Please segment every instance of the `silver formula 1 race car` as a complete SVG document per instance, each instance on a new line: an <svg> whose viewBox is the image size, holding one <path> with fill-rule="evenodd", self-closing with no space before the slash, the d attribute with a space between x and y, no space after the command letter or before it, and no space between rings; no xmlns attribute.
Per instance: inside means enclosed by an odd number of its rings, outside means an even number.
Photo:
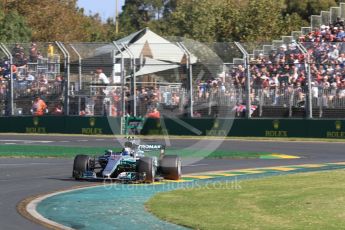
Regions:
<svg viewBox="0 0 345 230"><path fill-rule="evenodd" d="M179 180L181 177L181 158L176 155L165 155L165 145L140 145L138 140L128 139L125 143L121 152L114 152L111 150L106 150L104 154L97 157L93 157L86 155L77 155L74 160L73 171L73 177L78 180L82 179L91 180L106 180L126 182L138 182L151 183L157 180L163 179L174 180ZM148 156L143 156L146 151L160 151L160 157Z"/></svg>

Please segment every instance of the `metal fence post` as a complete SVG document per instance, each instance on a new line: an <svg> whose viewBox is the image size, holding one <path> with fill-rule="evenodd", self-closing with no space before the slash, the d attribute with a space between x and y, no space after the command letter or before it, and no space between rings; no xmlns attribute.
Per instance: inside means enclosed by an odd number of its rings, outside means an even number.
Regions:
<svg viewBox="0 0 345 230"><path fill-rule="evenodd" d="M291 118L293 114L292 111L292 106L294 102L295 93L295 89L294 88L291 94L290 93L289 104L289 118Z"/></svg>
<svg viewBox="0 0 345 230"><path fill-rule="evenodd" d="M244 67L247 71L246 86L246 112L246 118L251 118L251 102L250 98L251 84L250 86L251 81L250 66L249 55L247 51L245 49L239 42L235 42L235 44L240 50L240 51L243 55L244 63Z"/></svg>
<svg viewBox="0 0 345 230"><path fill-rule="evenodd" d="M69 44L73 51L77 54L78 58L78 85L79 83L78 91L82 90L82 58L80 54L75 47L71 44ZM82 97L78 96L78 112L82 111L81 110L81 98Z"/></svg>
<svg viewBox="0 0 345 230"><path fill-rule="evenodd" d="M65 115L69 115L69 101L70 91L69 93L70 85L70 57L69 53L61 42L56 41L55 43L64 55L64 68L65 76L67 79L67 87L65 83L64 88L64 93L65 97L64 104L64 113Z"/></svg>
<svg viewBox="0 0 345 230"><path fill-rule="evenodd" d="M125 83L124 64L124 57L123 52L120 48L116 43L114 40L113 44L120 53L121 55L121 94L122 112L122 117L126 117L125 110L125 93L124 89ZM123 130L120 131L123 132Z"/></svg>
<svg viewBox="0 0 345 230"><path fill-rule="evenodd" d="M82 58L80 54L75 47L71 44L69 44L70 46L77 55L78 57L78 81L79 85L78 90L81 90L82 88Z"/></svg>
<svg viewBox="0 0 345 230"><path fill-rule="evenodd" d="M69 51L65 48L64 43L63 45L60 41L60 43L62 47L65 51L67 55L67 69L66 73L67 71L66 77L67 75L67 99L66 104L68 105L66 113L67 113L67 115L71 114L69 113L70 109L69 105L70 100L69 96L70 98L70 90L69 92L70 88L70 56Z"/></svg>
<svg viewBox="0 0 345 230"><path fill-rule="evenodd" d="M190 113L190 117L192 117L194 116L193 105L194 107L193 92L193 75L191 59L191 54L187 48L181 42L176 44L180 45L179 46L187 56L187 68L188 72L189 90L189 96L190 100L189 101L190 107L189 111Z"/></svg>
<svg viewBox="0 0 345 230"><path fill-rule="evenodd" d="M13 74L12 67L13 57L11 53L4 44L0 43L0 48L7 56L9 60L10 76L10 96L9 101L10 99L9 108L10 106L9 111L11 116L15 115L14 114L14 91ZM4 112L7 113L7 111ZM7 99L8 101L8 98Z"/></svg>
<svg viewBox="0 0 345 230"><path fill-rule="evenodd" d="M265 96L263 91L262 88L259 92L259 99L260 97L259 104L259 117L261 117L263 112L263 109L262 109L264 102L264 96Z"/></svg>
<svg viewBox="0 0 345 230"><path fill-rule="evenodd" d="M296 43L296 44L298 48L307 58L307 61L305 58L305 66L307 74L307 81L308 85L307 92L307 100L308 98L307 105L307 118L311 119L313 118L312 105L312 97L311 92L312 94L311 85L312 82L311 77L311 72L310 63L311 63L310 59L310 55L304 46L300 43Z"/></svg>
<svg viewBox="0 0 345 230"><path fill-rule="evenodd" d="M125 48L126 52L130 55L131 59L131 64L133 77L132 81L133 81L132 93L133 99L133 116L136 117L137 115L137 89L136 72L136 62L134 54L132 52L126 44L122 43L121 45Z"/></svg>

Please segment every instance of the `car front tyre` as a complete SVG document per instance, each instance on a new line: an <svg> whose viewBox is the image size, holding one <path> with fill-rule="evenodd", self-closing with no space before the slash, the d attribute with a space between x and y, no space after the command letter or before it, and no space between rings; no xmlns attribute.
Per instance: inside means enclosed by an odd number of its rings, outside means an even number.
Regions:
<svg viewBox="0 0 345 230"><path fill-rule="evenodd" d="M71 176L77 180L82 178L83 174L87 171L89 171L90 165L90 157L86 155L77 155L74 160L73 169L73 175Z"/></svg>
<svg viewBox="0 0 345 230"><path fill-rule="evenodd" d="M139 159L138 166L138 173L141 174L145 174L145 177L144 182L149 183L153 183L155 179L155 174L156 172L154 164L154 159L150 157L143 157Z"/></svg>

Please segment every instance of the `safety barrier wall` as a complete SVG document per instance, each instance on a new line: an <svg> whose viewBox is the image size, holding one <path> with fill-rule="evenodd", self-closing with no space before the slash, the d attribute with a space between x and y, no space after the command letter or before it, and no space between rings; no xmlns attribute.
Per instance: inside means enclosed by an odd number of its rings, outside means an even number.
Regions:
<svg viewBox="0 0 345 230"><path fill-rule="evenodd" d="M173 120L165 118L163 126L158 120L146 120L145 124L141 133L144 134L164 134L168 133L170 135L195 135L196 130L190 127L191 126L200 131L201 135L216 136L263 137L291 137L314 138L345 138L345 120L318 120L296 119L236 119L231 122L231 120L223 119L184 119L180 122L177 123ZM231 129L227 128L232 123ZM190 126L183 125L186 123L190 125Z"/></svg>
<svg viewBox="0 0 345 230"><path fill-rule="evenodd" d="M107 134L120 134L121 132L120 126L121 122L121 118L94 117L77 117L57 116L35 117L0 117L0 132L19 133L26 133L47 134L51 133L74 134L96 135Z"/></svg>
<svg viewBox="0 0 345 230"><path fill-rule="evenodd" d="M287 119L192 119L186 118L184 119L163 119L165 120L146 119L140 132L142 135L176 135L187 136L191 135L210 136L269 137L291 137L314 138L345 138L345 120ZM121 118L93 117L72 117L58 116L54 117L50 116L48 117L0 117L0 132L5 133L42 133L83 134L87 135L114 134L121 134ZM131 134L131 132L126 133Z"/></svg>

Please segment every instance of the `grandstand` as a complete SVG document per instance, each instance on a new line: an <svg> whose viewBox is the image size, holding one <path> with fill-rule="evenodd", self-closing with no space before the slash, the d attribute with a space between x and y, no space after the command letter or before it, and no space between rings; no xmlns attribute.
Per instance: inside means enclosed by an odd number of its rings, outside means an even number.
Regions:
<svg viewBox="0 0 345 230"><path fill-rule="evenodd" d="M345 3L340 3L339 7L333 7L328 11L322 11L320 15L311 15L311 25L282 38L265 44L224 43L203 44L185 39L181 41L174 38L165 39L146 28L112 43L32 43L0 44L0 116L19 116L32 115L32 102L35 95L39 95L46 101L48 108L46 115L61 115L56 109L63 107L63 114L75 116L120 116L127 115L144 116L153 108L157 108L165 116L226 117L232 116L243 117L280 118L284 117L299 118L343 118L345 113ZM100 81L96 71L97 67L102 69L105 75L111 80L109 84Z"/></svg>
<svg viewBox="0 0 345 230"><path fill-rule="evenodd" d="M282 39L273 41L272 44L266 44L253 50L252 54L250 54L250 69L252 82L251 95L251 102L258 105L259 110L254 113L253 116L266 117L291 117L336 118L344 117L345 113L344 107L345 71L344 64L345 52L344 47L345 35L344 31L345 27L344 21L345 15L345 3L340 3L339 7L333 7L328 11L322 11L320 15L315 15L311 16L311 26L301 28L301 31L296 31L292 32L291 36L282 36Z"/></svg>

